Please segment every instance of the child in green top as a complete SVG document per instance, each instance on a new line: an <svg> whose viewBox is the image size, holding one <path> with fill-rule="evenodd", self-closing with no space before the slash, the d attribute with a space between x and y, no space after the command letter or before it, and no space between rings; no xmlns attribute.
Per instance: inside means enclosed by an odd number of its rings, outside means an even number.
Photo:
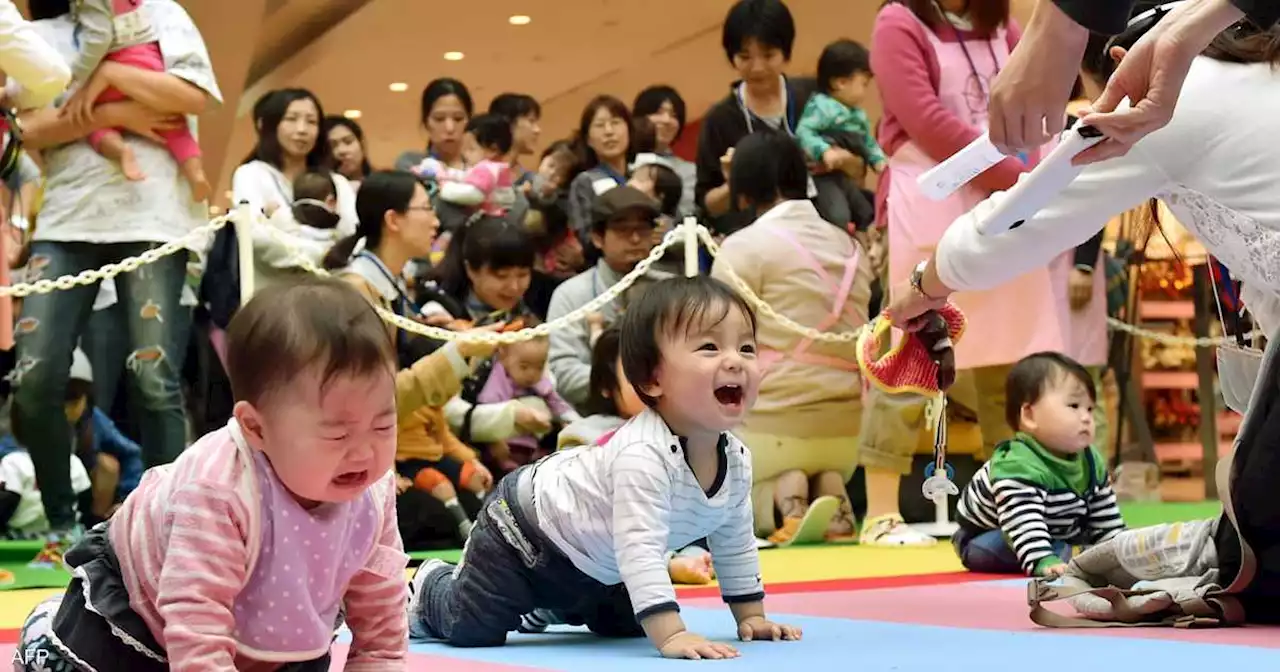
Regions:
<svg viewBox="0 0 1280 672"><path fill-rule="evenodd" d="M858 166L857 157L878 174L887 166L887 158L876 140L869 120L861 105L872 78L867 48L854 41L842 39L828 45L821 54L817 69L818 91L807 102L795 129L796 137L809 159L829 171L815 176L815 185L818 190L817 205L824 218L842 226L851 222L861 230L870 224L873 212L870 200L854 181L849 167Z"/></svg>
<svg viewBox="0 0 1280 672"><path fill-rule="evenodd" d="M1034 576L1060 575L1065 569L1073 545L1092 545L1108 539L1124 529L1104 457L1091 445L1094 439L1093 409L1097 396L1091 374L1077 362L1059 353L1036 353L1021 360L1011 370L1006 385L1006 419L1016 433L1014 438L997 446L993 456L974 477L961 496L958 507L959 529L952 541L966 569L988 573L1023 573Z"/></svg>

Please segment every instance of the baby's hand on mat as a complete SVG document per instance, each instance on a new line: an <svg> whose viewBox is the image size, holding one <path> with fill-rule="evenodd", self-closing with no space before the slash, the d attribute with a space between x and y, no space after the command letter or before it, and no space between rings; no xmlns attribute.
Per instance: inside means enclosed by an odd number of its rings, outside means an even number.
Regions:
<svg viewBox="0 0 1280 672"><path fill-rule="evenodd" d="M736 658L740 655L736 648L728 644L713 642L695 633L684 631L672 636L664 642L660 648L661 655L666 658L695 660Z"/></svg>
<svg viewBox="0 0 1280 672"><path fill-rule="evenodd" d="M1058 564L1045 567L1042 573L1042 576L1052 578L1056 578L1062 576L1066 572L1068 567L1066 563L1058 563Z"/></svg>
<svg viewBox="0 0 1280 672"><path fill-rule="evenodd" d="M793 641L800 640L802 636L802 631L799 627L782 624L774 623L761 616L752 616L739 623L738 630L739 638L743 641L763 640L786 641Z"/></svg>

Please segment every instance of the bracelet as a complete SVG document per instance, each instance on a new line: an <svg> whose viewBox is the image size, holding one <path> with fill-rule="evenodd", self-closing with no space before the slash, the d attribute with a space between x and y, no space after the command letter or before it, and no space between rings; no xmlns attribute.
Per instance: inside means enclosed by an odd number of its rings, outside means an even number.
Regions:
<svg viewBox="0 0 1280 672"><path fill-rule="evenodd" d="M914 269L909 278L909 283L914 292L921 298L929 302L945 301L947 297L936 298L929 295L925 292L922 286L924 272L928 265L928 260L920 262Z"/></svg>

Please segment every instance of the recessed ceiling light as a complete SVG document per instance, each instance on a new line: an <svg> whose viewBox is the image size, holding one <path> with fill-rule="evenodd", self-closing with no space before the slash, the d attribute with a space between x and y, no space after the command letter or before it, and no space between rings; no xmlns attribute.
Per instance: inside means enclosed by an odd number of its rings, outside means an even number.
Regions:
<svg viewBox="0 0 1280 672"><path fill-rule="evenodd" d="M359 119L362 115L362 111L354 109L349 110L344 111L343 116L349 119Z"/></svg>
<svg viewBox="0 0 1280 672"><path fill-rule="evenodd" d="M531 21L531 17L524 15L514 15L508 18L511 25L523 26L521 25L528 25Z"/></svg>
<svg viewBox="0 0 1280 672"><path fill-rule="evenodd" d="M451 51L449 52L445 52L443 56L445 60L454 61L459 61L463 59L465 55L461 52L455 51Z"/></svg>
<svg viewBox="0 0 1280 672"><path fill-rule="evenodd" d="M395 92L404 92L408 90L408 84L403 82L394 82L389 85L390 91Z"/></svg>

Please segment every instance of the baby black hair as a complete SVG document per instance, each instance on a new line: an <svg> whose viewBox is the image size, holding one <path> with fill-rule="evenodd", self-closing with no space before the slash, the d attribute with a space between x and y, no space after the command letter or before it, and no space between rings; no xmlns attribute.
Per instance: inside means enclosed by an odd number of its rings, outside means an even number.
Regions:
<svg viewBox="0 0 1280 672"><path fill-rule="evenodd" d="M749 40L754 40L762 46L779 49L786 60L790 60L796 32L793 17L788 7L780 0L740 0L729 9L722 30L722 45L727 59L732 63L735 56L744 50Z"/></svg>
<svg viewBox="0 0 1280 672"><path fill-rule="evenodd" d="M676 216L683 193L683 182L679 175L669 166L661 163L654 163L643 167L651 171L655 194L660 203L660 210L663 215Z"/></svg>
<svg viewBox="0 0 1280 672"><path fill-rule="evenodd" d="M293 183L294 200L310 199L324 202L327 198L336 197L336 187L332 177L327 171L309 171L299 174Z"/></svg>
<svg viewBox="0 0 1280 672"><path fill-rule="evenodd" d="M650 407L656 406L657 399L647 394L643 389L653 382L662 359L661 342L663 337L723 321L733 310L740 310L749 323L754 336L757 328L756 316L750 304L724 282L705 275L677 277L656 282L632 300L622 319L620 350L624 373L643 402Z"/></svg>
<svg viewBox="0 0 1280 672"><path fill-rule="evenodd" d="M504 155L510 152L513 144L512 122L500 114L485 113L472 117L467 123L466 132L471 133L481 147Z"/></svg>
<svg viewBox="0 0 1280 672"><path fill-rule="evenodd" d="M618 415L617 400L620 389L620 382L617 372L617 365L620 354L621 332L618 328L610 328L601 332L592 352L587 401L583 406L588 415Z"/></svg>
<svg viewBox="0 0 1280 672"><path fill-rule="evenodd" d="M1070 357L1056 352L1040 352L1025 357L1015 364L1008 376L1006 384L1006 420L1010 427L1016 431L1020 430L1020 420L1023 406L1036 403L1051 385L1066 378L1073 378L1083 385L1091 400L1096 403L1097 393L1093 377L1085 367Z"/></svg>
<svg viewBox="0 0 1280 672"><path fill-rule="evenodd" d="M841 39L827 45L820 56L817 67L817 83L820 90L825 93L831 94L833 80L850 77L860 73L871 74L871 70L868 50L861 43L848 39Z"/></svg>

